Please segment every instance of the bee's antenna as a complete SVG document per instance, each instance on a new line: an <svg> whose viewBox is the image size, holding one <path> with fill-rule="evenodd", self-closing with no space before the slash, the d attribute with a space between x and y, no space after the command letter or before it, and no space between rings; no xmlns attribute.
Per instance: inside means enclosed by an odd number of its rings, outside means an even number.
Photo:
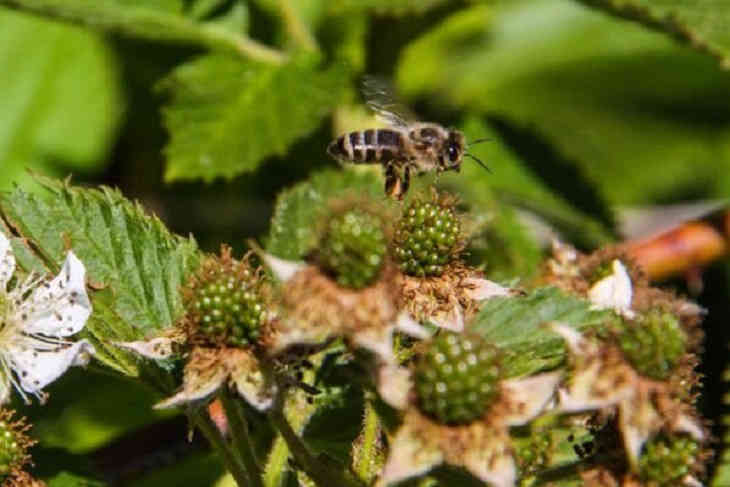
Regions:
<svg viewBox="0 0 730 487"><path fill-rule="evenodd" d="M481 138L483 139L478 139L474 141L469 142L467 145L472 146L470 145L474 145L487 141L491 141L495 139L489 138Z"/></svg>
<svg viewBox="0 0 730 487"><path fill-rule="evenodd" d="M469 153L464 153L464 155L469 157L476 161L477 163L490 173L492 173L491 169L487 166L479 159L475 156Z"/></svg>

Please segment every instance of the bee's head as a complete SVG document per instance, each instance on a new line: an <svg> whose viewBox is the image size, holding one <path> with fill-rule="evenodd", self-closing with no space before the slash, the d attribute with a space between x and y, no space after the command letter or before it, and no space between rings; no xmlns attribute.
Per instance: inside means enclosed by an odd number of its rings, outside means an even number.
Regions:
<svg viewBox="0 0 730 487"><path fill-rule="evenodd" d="M456 130L450 130L446 141L443 146L442 160L444 165L444 170L453 170L459 172L464 154L465 146L465 139L463 134Z"/></svg>

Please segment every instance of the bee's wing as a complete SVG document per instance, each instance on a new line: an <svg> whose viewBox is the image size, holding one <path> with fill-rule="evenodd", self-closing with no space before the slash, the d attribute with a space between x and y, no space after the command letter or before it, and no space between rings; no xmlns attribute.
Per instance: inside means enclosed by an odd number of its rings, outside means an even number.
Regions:
<svg viewBox="0 0 730 487"><path fill-rule="evenodd" d="M384 123L396 127L407 127L409 123L416 120L415 115L404 105L396 100L392 86L386 81L380 78L369 76L365 76L362 82L362 92L367 105L371 109L376 113L378 119Z"/></svg>

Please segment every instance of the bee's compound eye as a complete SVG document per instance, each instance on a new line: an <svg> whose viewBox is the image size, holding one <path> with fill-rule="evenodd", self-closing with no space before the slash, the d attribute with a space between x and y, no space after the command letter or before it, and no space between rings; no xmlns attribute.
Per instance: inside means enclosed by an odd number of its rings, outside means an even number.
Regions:
<svg viewBox="0 0 730 487"><path fill-rule="evenodd" d="M449 159L451 162L455 162L458 159L459 155L459 151L457 146L458 145L453 143L451 144L450 144L447 150Z"/></svg>

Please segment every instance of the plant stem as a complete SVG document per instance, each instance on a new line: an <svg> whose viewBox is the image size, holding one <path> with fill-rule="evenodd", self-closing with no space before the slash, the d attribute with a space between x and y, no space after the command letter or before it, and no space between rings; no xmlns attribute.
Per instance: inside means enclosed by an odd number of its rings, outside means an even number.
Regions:
<svg viewBox="0 0 730 487"><path fill-rule="evenodd" d="M248 424L241 406L240 400L232 396L227 387L223 387L219 395L222 404L228 420L229 430L233 441L247 471L251 487L263 487L261 471L249 433Z"/></svg>
<svg viewBox="0 0 730 487"><path fill-rule="evenodd" d="M326 468L312 455L304 444L294 431L285 416L280 406L274 407L269 413L269 417L273 424L286 442L292 455L307 475L318 485L324 487L334 486L341 487L363 487L362 484L351 478Z"/></svg>
<svg viewBox="0 0 730 487"><path fill-rule="evenodd" d="M366 400L364 414L362 430L354 448L358 448L358 454L353 456L355 462L353 467L358 478L369 485L374 479L380 466L377 459L379 451L380 422L377 414L370 400Z"/></svg>
<svg viewBox="0 0 730 487"><path fill-rule="evenodd" d="M286 29L289 35L294 41L298 45L305 50L309 51L318 52L319 47L314 37L295 10L290 0L279 0L279 6Z"/></svg>
<svg viewBox="0 0 730 487"><path fill-rule="evenodd" d="M236 456L217 428L208 415L206 409L198 409L187 413L194 425L199 429L210 443L213 448L219 452L222 456L227 469L231 474L239 487L245 487L251 485L246 471L242 463Z"/></svg>
<svg viewBox="0 0 730 487"><path fill-rule="evenodd" d="M181 44L195 44L207 47L232 51L246 58L272 64L282 64L287 59L283 53L242 35L227 30L219 26L195 22L183 16L148 7L114 5L107 2L88 2L80 3L63 0L0 0L1 5L79 24L121 35L154 41Z"/></svg>

